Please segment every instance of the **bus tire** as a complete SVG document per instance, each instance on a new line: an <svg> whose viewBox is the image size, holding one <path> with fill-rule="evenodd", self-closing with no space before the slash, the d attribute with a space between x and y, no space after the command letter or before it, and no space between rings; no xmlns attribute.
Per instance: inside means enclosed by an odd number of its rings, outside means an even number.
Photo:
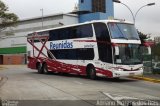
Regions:
<svg viewBox="0 0 160 106"><path fill-rule="evenodd" d="M97 78L96 73L95 67L92 65L88 68L87 73L89 74L87 75L90 79L95 80Z"/></svg>
<svg viewBox="0 0 160 106"><path fill-rule="evenodd" d="M37 63L37 66L36 66L39 74L43 74L42 66L41 63Z"/></svg>
<svg viewBox="0 0 160 106"><path fill-rule="evenodd" d="M48 68L46 63L44 63L42 67L43 73L45 74L49 74Z"/></svg>
<svg viewBox="0 0 160 106"><path fill-rule="evenodd" d="M120 80L120 77L116 77L113 79L117 80Z"/></svg>

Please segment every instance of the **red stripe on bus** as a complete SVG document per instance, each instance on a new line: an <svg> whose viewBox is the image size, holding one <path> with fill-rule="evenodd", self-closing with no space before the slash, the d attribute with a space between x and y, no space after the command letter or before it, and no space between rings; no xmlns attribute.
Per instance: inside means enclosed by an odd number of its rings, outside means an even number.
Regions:
<svg viewBox="0 0 160 106"><path fill-rule="evenodd" d="M68 64L60 62L55 60L51 60L47 59L45 62L47 63L48 69L54 72L59 72L68 73L82 75L86 75L86 66L76 65ZM96 73L98 73L106 76L110 78L114 77L113 76L111 71L102 69L100 68L95 67L96 69ZM32 69L36 69L35 65L34 67L33 64L36 64L37 60L36 62L37 58L29 58L29 60L28 67ZM43 58L39 58L39 59L41 62L42 64L43 62Z"/></svg>

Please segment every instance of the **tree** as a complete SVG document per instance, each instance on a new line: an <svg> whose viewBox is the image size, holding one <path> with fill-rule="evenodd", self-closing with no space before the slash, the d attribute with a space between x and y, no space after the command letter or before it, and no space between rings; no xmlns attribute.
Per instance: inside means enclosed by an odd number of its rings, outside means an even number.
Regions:
<svg viewBox="0 0 160 106"><path fill-rule="evenodd" d="M0 33L3 29L4 30L8 27L10 27L15 26L18 20L18 16L17 15L13 13L9 13L8 11L8 7L0 0Z"/></svg>
<svg viewBox="0 0 160 106"><path fill-rule="evenodd" d="M159 56L160 58L160 43L156 44L153 48L153 51L154 55Z"/></svg>
<svg viewBox="0 0 160 106"><path fill-rule="evenodd" d="M145 39L146 41L149 37L150 38L147 34L141 33L143 32L138 31L138 34L140 38L141 42L145 42Z"/></svg>

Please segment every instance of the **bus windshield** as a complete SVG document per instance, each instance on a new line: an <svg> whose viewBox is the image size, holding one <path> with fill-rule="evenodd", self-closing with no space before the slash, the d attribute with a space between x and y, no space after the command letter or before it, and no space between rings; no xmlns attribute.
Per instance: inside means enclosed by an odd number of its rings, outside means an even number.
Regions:
<svg viewBox="0 0 160 106"><path fill-rule="evenodd" d="M111 35L111 38L116 39L122 39L135 40L139 40L140 39L136 30L133 24L130 24L118 23L111 22L109 23L108 24Z"/></svg>
<svg viewBox="0 0 160 106"><path fill-rule="evenodd" d="M115 59L113 60L115 60L115 64L131 65L142 64L142 55L141 51L142 51L140 47L140 45L132 44L120 44L119 46L118 44L119 51L119 55L115 55Z"/></svg>

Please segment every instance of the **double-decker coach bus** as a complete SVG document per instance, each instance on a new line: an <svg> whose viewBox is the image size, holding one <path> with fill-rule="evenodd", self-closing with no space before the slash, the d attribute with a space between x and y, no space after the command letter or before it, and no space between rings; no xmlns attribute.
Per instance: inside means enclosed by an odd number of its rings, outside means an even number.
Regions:
<svg viewBox="0 0 160 106"><path fill-rule="evenodd" d="M37 69L39 74L52 72L76 74L81 75L85 75L94 80L98 76L105 76L111 78L118 78L124 76L137 75L141 75L143 72L142 54L141 45L142 47L141 41L138 35L137 31L132 23L120 20L102 20L98 21L94 21L72 25L55 28L38 31L33 33L29 33L27 37L28 45L27 43L28 59L28 67L32 69Z"/></svg>

